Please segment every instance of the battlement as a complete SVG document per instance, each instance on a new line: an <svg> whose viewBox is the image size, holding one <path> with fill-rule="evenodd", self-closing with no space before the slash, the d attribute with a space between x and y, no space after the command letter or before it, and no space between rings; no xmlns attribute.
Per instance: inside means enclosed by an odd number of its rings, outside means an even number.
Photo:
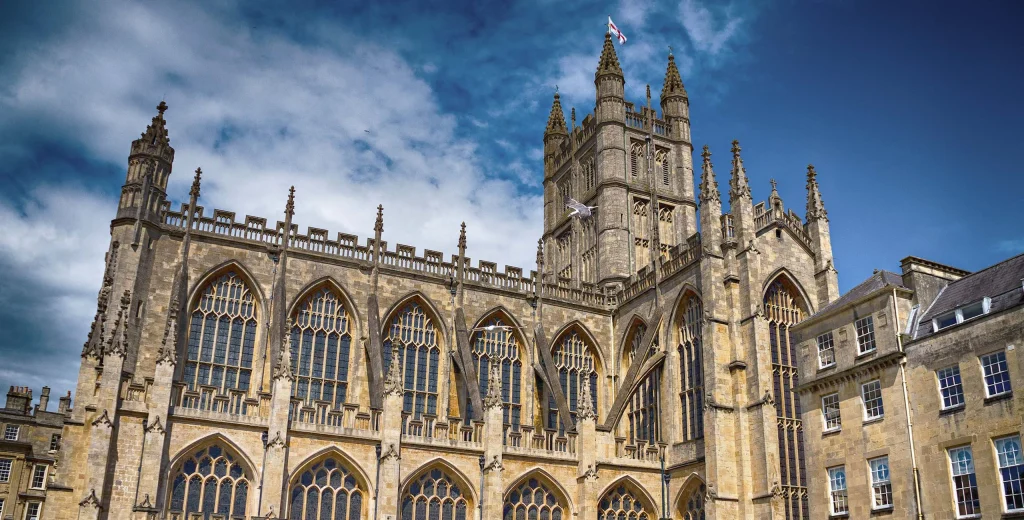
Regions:
<svg viewBox="0 0 1024 520"><path fill-rule="evenodd" d="M588 114L579 125L573 130L569 140L562 141L555 159L555 170L559 169L572 159L572 150L580 148L593 137L597 127L596 117L592 114ZM625 102L626 109L624 122L626 126L643 132L647 132L648 107L642 107L638 112L633 103ZM668 122L658 117L657 110L651 108L650 113L650 118L653 122L653 135L667 138L671 136L671 127Z"/></svg>

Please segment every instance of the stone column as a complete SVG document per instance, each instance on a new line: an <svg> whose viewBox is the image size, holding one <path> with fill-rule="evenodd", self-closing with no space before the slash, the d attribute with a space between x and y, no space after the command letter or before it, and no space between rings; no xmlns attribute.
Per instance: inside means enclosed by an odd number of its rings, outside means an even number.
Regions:
<svg viewBox="0 0 1024 520"><path fill-rule="evenodd" d="M404 391L402 381L402 369L397 345L393 345L390 365L384 380L383 399L383 410L380 428L381 439L380 478L377 484L377 502L380 520L395 520L399 518L401 476L400 459L403 416L402 417Z"/></svg>
<svg viewBox="0 0 1024 520"><path fill-rule="evenodd" d="M504 484L502 459L504 431L503 414L504 406L501 395L502 376L500 363L491 363L488 381L488 389L486 397L483 401L485 421L484 428L484 489L479 492L483 503L483 518L488 519L497 519L502 517Z"/></svg>
<svg viewBox="0 0 1024 520"><path fill-rule="evenodd" d="M154 380L149 390L149 410L145 432L137 495L138 499L133 510L144 515L138 518L156 518L163 506L160 483L161 476L167 468L164 465L165 435L176 361L173 347L176 343L176 326L170 325L168 336L160 352L155 369Z"/></svg>
<svg viewBox="0 0 1024 520"><path fill-rule="evenodd" d="M584 378L578 403L576 429L577 435L578 480L580 484L580 495L578 499L579 518L596 518L597 511L596 507L599 497L595 495L600 491L597 480L597 468L596 463L598 448L596 428L596 413L592 404L590 378Z"/></svg>
<svg viewBox="0 0 1024 520"><path fill-rule="evenodd" d="M291 388L295 377L291 369L288 356L290 351L290 338L291 322L288 320L278 353L278 360L272 378L272 393L265 461L261 478L262 496L261 511L268 516L271 511L280 518L285 516L284 491L288 476L286 469L288 448L289 415L291 403Z"/></svg>

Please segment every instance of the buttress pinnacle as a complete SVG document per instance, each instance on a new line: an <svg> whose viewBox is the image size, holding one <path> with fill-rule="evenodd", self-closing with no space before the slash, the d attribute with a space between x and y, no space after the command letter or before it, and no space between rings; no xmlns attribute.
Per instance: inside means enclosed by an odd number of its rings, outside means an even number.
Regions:
<svg viewBox="0 0 1024 520"><path fill-rule="evenodd" d="M192 185L189 193L192 198L198 199L200 195L200 183L202 172L201 168L197 167Z"/></svg>
<svg viewBox="0 0 1024 520"><path fill-rule="evenodd" d="M560 101L560 96L556 90L552 107L550 113L549 118L545 132L545 136L552 135L567 135L567 130L565 120Z"/></svg>
<svg viewBox="0 0 1024 520"><path fill-rule="evenodd" d="M458 248L462 251L466 250L467 245L466 230L466 226L465 222L462 222L458 244Z"/></svg>
<svg viewBox="0 0 1024 520"><path fill-rule="evenodd" d="M751 191L743 163L740 153L741 149L738 140L734 140L731 145L733 145L731 150L733 154L732 168L730 182L730 200L736 200L741 197L751 198Z"/></svg>
<svg viewBox="0 0 1024 520"><path fill-rule="evenodd" d="M148 125L146 131L141 134L140 140L150 145L160 145L169 146L169 140L168 133L165 126L166 122L163 116L168 107L163 100L157 107L158 115L152 118L150 125Z"/></svg>
<svg viewBox="0 0 1024 520"><path fill-rule="evenodd" d="M619 63L610 32L606 32L604 43L598 67L595 76L600 76L606 74L612 74L622 76L623 73Z"/></svg>
<svg viewBox="0 0 1024 520"><path fill-rule="evenodd" d="M383 226L383 207L380 203L377 208L377 215L374 228L375 233L382 233L384 229Z"/></svg>
<svg viewBox="0 0 1024 520"><path fill-rule="evenodd" d="M285 213L288 218L294 215L294 201L295 187L291 186L289 190L289 194L288 199L286 204Z"/></svg>
<svg viewBox="0 0 1024 520"><path fill-rule="evenodd" d="M711 160L711 153L708 146L704 144L702 155L703 159L702 172L702 179L699 187L700 191L700 202L712 201L720 203L720 194L718 188L718 184L713 171L713 166Z"/></svg>
<svg viewBox="0 0 1024 520"><path fill-rule="evenodd" d="M808 194L807 199L807 206L806 221L809 222L813 220L822 219L827 220L827 215L816 178L816 172L814 166L809 164L807 168L807 182L806 186Z"/></svg>
<svg viewBox="0 0 1024 520"><path fill-rule="evenodd" d="M665 99L671 96L680 96L687 97L687 93L683 84L679 70L674 60L674 56L670 53L668 59L668 63L665 75L664 84L661 94L661 99Z"/></svg>

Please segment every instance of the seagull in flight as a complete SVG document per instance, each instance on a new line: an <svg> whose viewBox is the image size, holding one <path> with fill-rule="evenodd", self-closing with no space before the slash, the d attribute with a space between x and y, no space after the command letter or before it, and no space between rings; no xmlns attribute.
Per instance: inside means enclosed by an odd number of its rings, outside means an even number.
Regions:
<svg viewBox="0 0 1024 520"><path fill-rule="evenodd" d="M597 209L597 206L587 206L568 196L566 196L564 202L567 208L569 208L573 211L568 215L571 217L588 218L592 216L592 210Z"/></svg>

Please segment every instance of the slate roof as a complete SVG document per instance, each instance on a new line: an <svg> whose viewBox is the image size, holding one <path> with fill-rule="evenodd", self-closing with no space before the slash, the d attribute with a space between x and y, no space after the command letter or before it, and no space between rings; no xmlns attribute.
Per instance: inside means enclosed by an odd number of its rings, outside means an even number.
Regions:
<svg viewBox="0 0 1024 520"><path fill-rule="evenodd" d="M933 334L930 322L933 318L962 306L979 301L985 297L989 297L991 301L989 314L994 314L1024 303L1024 290L1021 283L1024 278L1024 253L972 274L951 283L941 291L932 305L923 313L918 321L916 340Z"/></svg>
<svg viewBox="0 0 1024 520"><path fill-rule="evenodd" d="M863 297L887 286L905 287L903 280L901 275L888 271L883 270L876 272L870 277L850 290L842 296L821 309L811 317L811 319L825 314Z"/></svg>

